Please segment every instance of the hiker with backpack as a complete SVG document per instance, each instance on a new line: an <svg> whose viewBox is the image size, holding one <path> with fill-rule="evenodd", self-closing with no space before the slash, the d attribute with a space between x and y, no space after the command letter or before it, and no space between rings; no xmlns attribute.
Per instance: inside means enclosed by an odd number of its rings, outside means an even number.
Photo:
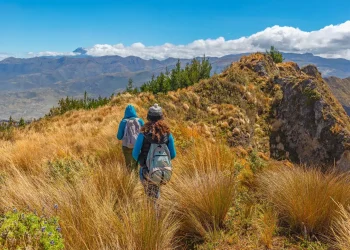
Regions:
<svg viewBox="0 0 350 250"><path fill-rule="evenodd" d="M133 158L139 162L140 166L140 172L139 172L141 181L145 189L146 194L151 198L158 199L160 195L160 185L165 184L169 181L172 173L172 168L171 161L176 155L176 151L173 137L167 124L164 122L163 117L162 109L158 104L154 104L149 110L147 116L148 122L143 126L139 135L132 153Z"/></svg>
<svg viewBox="0 0 350 250"><path fill-rule="evenodd" d="M137 162L133 159L132 155L132 151L134 147L137 138L140 132L141 128L144 124L144 121L138 117L135 109L133 105L128 105L125 110L124 118L122 120L119 125L117 136L118 140L122 140L122 148L125 159L127 169L131 172L133 170L137 170Z"/></svg>

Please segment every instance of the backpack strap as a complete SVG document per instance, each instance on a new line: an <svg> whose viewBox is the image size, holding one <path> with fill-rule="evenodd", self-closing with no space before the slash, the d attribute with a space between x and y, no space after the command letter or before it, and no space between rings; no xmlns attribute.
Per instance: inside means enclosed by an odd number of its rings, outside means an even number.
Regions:
<svg viewBox="0 0 350 250"><path fill-rule="evenodd" d="M145 144L145 140L147 140L147 139L144 135L143 133L139 133L142 134L143 138L144 136L141 148L141 152L140 152L137 160L137 164L141 163L140 162L140 158L142 155L142 148L143 148Z"/></svg>
<svg viewBox="0 0 350 250"><path fill-rule="evenodd" d="M164 172L162 170L161 182L160 180L160 185L164 184L163 179L164 181Z"/></svg>
<svg viewBox="0 0 350 250"><path fill-rule="evenodd" d="M129 121L129 119L127 118L123 119L126 121L124 129L124 137L127 133L127 125Z"/></svg>
<svg viewBox="0 0 350 250"><path fill-rule="evenodd" d="M163 148L167 155L169 159L171 159L170 152L168 148L167 144L161 144L159 145Z"/></svg>
<svg viewBox="0 0 350 250"><path fill-rule="evenodd" d="M141 118L137 117L132 117L130 118L124 118L127 120L137 120L137 121Z"/></svg>
<svg viewBox="0 0 350 250"><path fill-rule="evenodd" d="M134 125L137 126L141 127L139 123L138 118L134 119L132 119Z"/></svg>

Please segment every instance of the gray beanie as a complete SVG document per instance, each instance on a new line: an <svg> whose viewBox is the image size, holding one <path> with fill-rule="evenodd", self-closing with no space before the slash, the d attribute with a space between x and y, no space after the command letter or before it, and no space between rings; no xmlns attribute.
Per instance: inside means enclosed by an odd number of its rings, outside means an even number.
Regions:
<svg viewBox="0 0 350 250"><path fill-rule="evenodd" d="M147 115L147 119L150 121L154 121L154 122L162 119L163 117L162 109L157 103L155 104L149 108L149 110Z"/></svg>

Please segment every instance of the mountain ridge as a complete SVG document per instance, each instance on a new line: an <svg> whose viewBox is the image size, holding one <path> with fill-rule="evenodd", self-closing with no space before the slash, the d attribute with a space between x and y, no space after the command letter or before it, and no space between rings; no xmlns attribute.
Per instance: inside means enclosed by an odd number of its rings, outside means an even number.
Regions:
<svg viewBox="0 0 350 250"><path fill-rule="evenodd" d="M150 59L147 60L134 56L123 57L119 56L112 56L94 57L83 54L85 48L77 48L77 51L83 52L76 56L41 57L21 59L11 57L0 61L0 95L7 95L7 99L13 104L9 105L3 99L0 103L4 108L0 113L0 118L5 119L12 116L18 119L23 116L27 119L33 118L37 118L45 114L42 110L47 110L58 101L59 98L67 96L79 96L86 91L93 96L109 96L114 93L124 90L129 78L133 79L134 86L138 86L151 79L152 75L157 75L165 71L167 67L170 71L176 64L178 59L174 58L168 58L164 60ZM327 59L315 56L309 53L303 54L284 53L285 60L293 60L301 66L312 64L319 66L320 72L333 73L340 77L345 77L350 76L350 61L343 59ZM45 100L40 104L37 99L27 99L24 112L22 106L16 104L15 100L9 99L9 96L15 96L15 93L33 92L42 93L42 89L51 89L50 93L61 93L58 95L54 94L50 101ZM207 57L212 65L212 74L221 72L226 68L234 61L238 61L241 56L248 55L246 54L238 54L228 55L221 57ZM191 62L191 59L179 59L181 63L182 67ZM25 114L30 110L30 116Z"/></svg>

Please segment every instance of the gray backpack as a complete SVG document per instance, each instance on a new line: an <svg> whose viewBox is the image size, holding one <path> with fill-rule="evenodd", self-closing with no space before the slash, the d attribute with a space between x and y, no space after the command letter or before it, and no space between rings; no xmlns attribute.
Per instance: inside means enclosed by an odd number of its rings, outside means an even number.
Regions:
<svg viewBox="0 0 350 250"><path fill-rule="evenodd" d="M147 156L146 164L148 168L149 172L148 175L148 179L156 185L165 184L170 180L172 173L171 157L170 154L168 147L166 144L160 144L152 143L150 147L150 149Z"/></svg>
<svg viewBox="0 0 350 250"><path fill-rule="evenodd" d="M134 146L136 142L136 140L140 132L141 126L139 123L139 118L133 118L129 119L126 119L126 125L124 131L124 135L122 141L122 145L129 148L134 148Z"/></svg>

